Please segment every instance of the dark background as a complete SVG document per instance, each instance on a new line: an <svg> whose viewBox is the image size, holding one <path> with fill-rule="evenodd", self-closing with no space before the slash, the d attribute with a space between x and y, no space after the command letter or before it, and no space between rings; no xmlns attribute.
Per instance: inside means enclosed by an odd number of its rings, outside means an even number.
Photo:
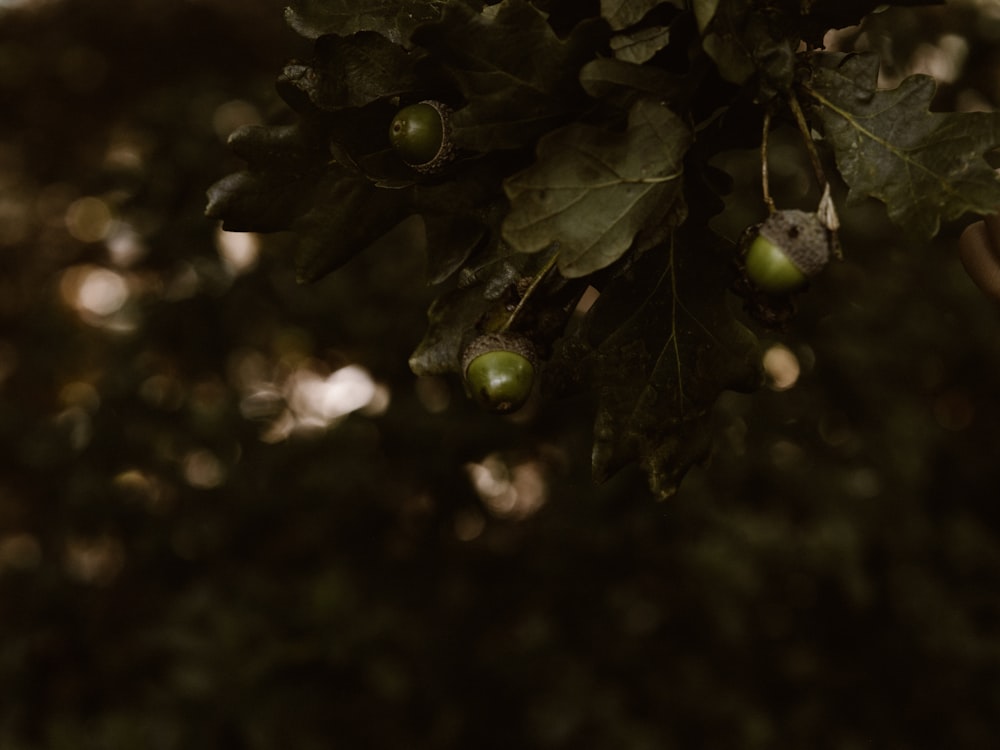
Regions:
<svg viewBox="0 0 1000 750"><path fill-rule="evenodd" d="M517 419L499 420L472 408L456 381L412 377L406 359L420 339L433 290L420 283L424 262L387 241L315 286L295 285L288 236L266 237L242 265L203 214L207 186L242 165L224 145L235 125L285 116L272 84L285 61L310 51L282 22L281 1L92 1L0 4L0 749L357 748L987 748L1000 736L1000 316L967 278L954 256L955 226L933 247L911 247L867 204L845 215L847 258L813 286L779 352L799 373L793 387L720 400L714 456L688 476L677 498L658 504L634 469L595 489L588 478L591 413L586 402L535 405ZM890 49L886 80L936 59L955 75L940 97L943 108L995 106L1000 18L959 2L943 10L890 13L842 42ZM801 152L778 132L772 169L779 191L802 191ZM728 160L740 188L725 219L733 226L756 200L754 153ZM363 392L342 417L349 384Z"/></svg>

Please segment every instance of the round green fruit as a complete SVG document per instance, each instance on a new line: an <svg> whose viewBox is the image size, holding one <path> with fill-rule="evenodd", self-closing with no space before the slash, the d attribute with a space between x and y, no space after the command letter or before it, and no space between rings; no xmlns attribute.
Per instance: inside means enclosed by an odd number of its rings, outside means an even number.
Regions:
<svg viewBox="0 0 1000 750"><path fill-rule="evenodd" d="M796 266L783 249L764 236L758 235L751 244L745 259L747 277L760 289L772 293L786 293L796 291L804 287L808 280L805 274Z"/></svg>
<svg viewBox="0 0 1000 750"><path fill-rule="evenodd" d="M532 345L524 337L502 333L483 335L474 341L467 349L463 358L464 379L467 387L474 399L487 410L502 414L512 413L522 407L528 399L533 389L537 359Z"/></svg>
<svg viewBox="0 0 1000 750"><path fill-rule="evenodd" d="M807 285L809 279L822 271L829 259L829 233L815 214L796 210L775 211L759 228L757 235L748 248L744 260L747 278L758 288L771 294L786 294L801 290Z"/></svg>
<svg viewBox="0 0 1000 750"><path fill-rule="evenodd" d="M397 112L391 123L389 130L389 140L395 150L408 165L419 171L429 173L437 171L452 158L453 150L450 131L450 108L439 102L428 100L404 107Z"/></svg>

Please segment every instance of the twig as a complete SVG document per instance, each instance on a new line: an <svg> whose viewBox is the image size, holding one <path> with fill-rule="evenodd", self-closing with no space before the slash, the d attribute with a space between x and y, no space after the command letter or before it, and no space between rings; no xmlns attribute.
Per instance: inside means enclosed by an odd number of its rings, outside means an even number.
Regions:
<svg viewBox="0 0 1000 750"><path fill-rule="evenodd" d="M513 311L510 314L504 324L500 327L498 332L503 332L508 330L515 320L525 305L529 298L549 273L555 266L558 259L559 253L557 249L533 278L530 284L521 297Z"/></svg>
<svg viewBox="0 0 1000 750"><path fill-rule="evenodd" d="M788 91L788 103L799 129L812 164L813 169L821 190L827 186L827 180L807 122L803 111L794 91Z"/></svg>

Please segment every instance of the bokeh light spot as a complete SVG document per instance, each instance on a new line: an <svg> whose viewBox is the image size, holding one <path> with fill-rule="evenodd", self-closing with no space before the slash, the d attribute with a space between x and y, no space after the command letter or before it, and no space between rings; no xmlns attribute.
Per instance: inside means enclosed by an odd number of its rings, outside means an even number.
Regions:
<svg viewBox="0 0 1000 750"><path fill-rule="evenodd" d="M34 568L40 564L42 557L42 550L41 545L36 537L28 533L16 533L0 538L0 573L5 569L26 570Z"/></svg>
<svg viewBox="0 0 1000 750"><path fill-rule="evenodd" d="M260 250L260 243L259 236L253 233L245 232L229 232L222 230L220 225L215 236L217 250L228 272L234 276L244 273L254 268L257 262Z"/></svg>
<svg viewBox="0 0 1000 750"><path fill-rule="evenodd" d="M326 427L349 413L366 407L376 396L376 385L367 370L357 365L348 365L325 377L309 369L300 369L290 377L287 389L287 401L302 426Z"/></svg>
<svg viewBox="0 0 1000 750"><path fill-rule="evenodd" d="M248 101L238 99L225 102L216 107L212 117L213 128L221 140L227 139L231 133L240 127L247 125L262 124L262 118L258 108Z"/></svg>
<svg viewBox="0 0 1000 750"><path fill-rule="evenodd" d="M105 201L92 195L77 199L68 205L65 216L66 227L70 234L79 241L88 243L101 241L107 237L113 224L113 217L111 209Z"/></svg>
<svg viewBox="0 0 1000 750"><path fill-rule="evenodd" d="M799 378L801 371L799 360L791 350L780 344L774 344L767 349L763 357L763 366L771 388L778 391L783 391L794 387Z"/></svg>
<svg viewBox="0 0 1000 750"><path fill-rule="evenodd" d="M207 450L197 450L189 453L184 457L182 470L185 481L193 487L200 489L210 489L221 485L225 479L225 471L220 460L211 452Z"/></svg>
<svg viewBox="0 0 1000 750"><path fill-rule="evenodd" d="M491 454L478 463L470 463L466 465L467 474L483 503L492 514L499 518L522 520L535 514L547 501L547 484L541 463L533 460L509 464L498 454Z"/></svg>
<svg viewBox="0 0 1000 750"><path fill-rule="evenodd" d="M93 585L104 586L113 582L123 568L125 560L125 552L121 541L110 536L102 536L95 538L74 537L68 540L65 547L65 567L68 574L79 581Z"/></svg>

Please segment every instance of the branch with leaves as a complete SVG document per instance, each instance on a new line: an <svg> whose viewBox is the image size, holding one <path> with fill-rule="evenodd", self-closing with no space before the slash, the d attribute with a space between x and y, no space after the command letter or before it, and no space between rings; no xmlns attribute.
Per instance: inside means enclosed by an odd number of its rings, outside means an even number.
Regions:
<svg viewBox="0 0 1000 750"><path fill-rule="evenodd" d="M211 187L207 212L233 231L291 230L299 236L297 269L304 283L324 277L413 214L422 217L430 283L440 286L425 337L409 361L416 374L464 374L469 346L486 334L515 335L532 354L545 399L586 391L595 405L594 476L601 481L634 461L647 470L654 493L666 498L711 445L710 410L722 391L759 388L761 373L756 327L789 321L797 297L823 265L801 266L803 236L815 245L807 254L838 254L838 215L860 199L877 198L900 228L923 241L966 214L989 214L1000 204L1000 183L983 155L1000 144L1000 117L995 113L930 113L934 81L913 75L892 91L877 91L877 56L830 53L820 47L826 31L859 23L880 4L874 0L641 0L637 2L417 0L296 0L285 14L291 27L316 43L311 60L290 62L278 79L278 91L298 116L297 124L240 129L230 141L248 167ZM715 234L709 222L725 208L712 158L731 149L755 147L748 133L757 134L767 219L735 243ZM823 199L815 212L787 211L774 204L767 171L767 136L778 117L790 119L801 132ZM804 281L774 286L757 278L758 257L789 258ZM577 300L588 287L600 294L583 319L569 326ZM848 185L846 206L833 206L826 170Z"/></svg>

